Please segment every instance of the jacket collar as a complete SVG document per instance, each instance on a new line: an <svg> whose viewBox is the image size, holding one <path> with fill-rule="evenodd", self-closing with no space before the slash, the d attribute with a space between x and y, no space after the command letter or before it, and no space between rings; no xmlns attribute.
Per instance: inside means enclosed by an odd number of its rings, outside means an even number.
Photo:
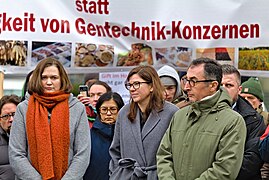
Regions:
<svg viewBox="0 0 269 180"><path fill-rule="evenodd" d="M251 116L249 115L254 115L256 114L256 110L252 108L251 104L246 100L239 95L237 100L236 102L236 106L234 108L235 111L239 113L242 117Z"/></svg>
<svg viewBox="0 0 269 180"><path fill-rule="evenodd" d="M203 112L211 113L212 112L219 111L223 109L231 106L232 101L226 90L225 90L222 88L220 88L214 95L210 97L203 100L192 103L190 107L190 111L188 113L191 119L194 121L198 120L202 113Z"/></svg>
<svg viewBox="0 0 269 180"><path fill-rule="evenodd" d="M93 124L92 130L94 130L99 131L97 132L108 138L111 138L112 139L114 134L114 130L115 124L110 124L102 123L98 117L97 116Z"/></svg>
<svg viewBox="0 0 269 180"><path fill-rule="evenodd" d="M195 102L191 105L193 108L194 109L198 109L202 111L209 109L217 109L221 108L226 105L231 106L232 102L232 101L226 90L224 88L220 88L215 94L207 98L204 98L203 100Z"/></svg>
<svg viewBox="0 0 269 180"><path fill-rule="evenodd" d="M1 126L0 127L0 136L2 136L8 143L9 139L9 135L3 130Z"/></svg>

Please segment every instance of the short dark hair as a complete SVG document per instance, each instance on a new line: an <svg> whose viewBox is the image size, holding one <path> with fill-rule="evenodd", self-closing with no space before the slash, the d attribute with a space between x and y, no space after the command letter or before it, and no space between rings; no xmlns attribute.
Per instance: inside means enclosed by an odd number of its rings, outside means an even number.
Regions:
<svg viewBox="0 0 269 180"><path fill-rule="evenodd" d="M218 83L217 91L219 89L222 81L222 69L220 64L215 60L207 58L199 58L194 60L193 60L189 66L189 68L193 66L197 66L203 64L204 66L204 75L206 79L212 79L217 81Z"/></svg>
<svg viewBox="0 0 269 180"><path fill-rule="evenodd" d="M241 77L240 73L236 67L232 65L228 64L223 64L222 67L222 73L225 75L235 74L237 78L237 82L239 86L241 83Z"/></svg>
<svg viewBox="0 0 269 180"><path fill-rule="evenodd" d="M97 102L96 107L97 114L99 117L100 119L100 108L102 104L106 101L108 101L112 99L114 100L117 105L118 110L122 108L124 106L124 102L122 98L118 93L110 91L110 92L105 93L101 96L100 97Z"/></svg>
<svg viewBox="0 0 269 180"><path fill-rule="evenodd" d="M10 94L12 95L4 95L0 100L0 114L2 113L2 109L4 105L8 103L12 103L16 105L17 106L21 101L20 97L14 94Z"/></svg>
<svg viewBox="0 0 269 180"><path fill-rule="evenodd" d="M95 80L99 80L99 73L88 73L90 74L86 74L84 77L84 84L87 85L88 85L88 81Z"/></svg>
<svg viewBox="0 0 269 180"><path fill-rule="evenodd" d="M61 82L61 86L60 90L64 91L66 93L70 93L72 89L72 85L68 76L62 64L57 60L53 58L48 58L39 62L35 69L29 82L28 89L29 94L36 93L40 95L41 95L45 92L44 91L42 84L42 73L43 73L45 68L52 66L54 66L58 68Z"/></svg>
<svg viewBox="0 0 269 180"><path fill-rule="evenodd" d="M107 92L111 92L112 90L110 86L105 82L99 80L95 80L97 81L94 81L88 85L90 91L90 88L94 85L101 85L105 87L107 91Z"/></svg>

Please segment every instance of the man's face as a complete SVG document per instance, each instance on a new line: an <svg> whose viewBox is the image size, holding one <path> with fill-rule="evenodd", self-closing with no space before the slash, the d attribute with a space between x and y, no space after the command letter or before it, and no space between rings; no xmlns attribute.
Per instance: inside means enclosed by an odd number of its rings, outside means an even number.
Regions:
<svg viewBox="0 0 269 180"><path fill-rule="evenodd" d="M239 83L239 81L236 75L237 74L223 74L222 81L221 85L227 90L230 97L232 98L233 102L236 102L238 98L238 95L241 91L242 87Z"/></svg>
<svg viewBox="0 0 269 180"><path fill-rule="evenodd" d="M174 85L170 85L168 86L164 86L165 88L165 100L171 102L173 101L175 97L174 98L176 91L176 86Z"/></svg>
<svg viewBox="0 0 269 180"><path fill-rule="evenodd" d="M189 98L190 102L194 102L199 101L204 98L208 96L213 95L216 91L216 89L214 89L211 87L211 83L213 82L198 82L193 86L192 87L188 81L184 86L184 90L186 91ZM190 67L187 72L186 78L188 79L186 80L193 80L195 81L206 80L205 76L204 78L204 65L202 64L203 65L194 66Z"/></svg>
<svg viewBox="0 0 269 180"><path fill-rule="evenodd" d="M4 131L7 131L5 132L10 133L11 126L14 118L12 117L14 116L8 116L6 117L0 118L0 125ZM1 117L6 115L10 115L16 111L16 105L12 103L6 103L2 108L1 115L0 115Z"/></svg>
<svg viewBox="0 0 269 180"><path fill-rule="evenodd" d="M95 107L99 98L100 98L100 96L107 92L106 88L102 85L99 85L95 84L91 86L88 92L89 92L89 98L90 96L89 100L92 106L93 105Z"/></svg>
<svg viewBox="0 0 269 180"><path fill-rule="evenodd" d="M241 93L240 95L244 98L251 104L254 109L256 109L260 106L262 102L256 97L254 95L245 93Z"/></svg>

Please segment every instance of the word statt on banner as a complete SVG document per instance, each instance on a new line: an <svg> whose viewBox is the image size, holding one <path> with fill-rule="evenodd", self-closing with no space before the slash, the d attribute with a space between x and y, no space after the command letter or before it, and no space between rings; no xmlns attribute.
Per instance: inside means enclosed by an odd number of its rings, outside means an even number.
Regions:
<svg viewBox="0 0 269 180"><path fill-rule="evenodd" d="M269 21L267 21L269 1L261 0L254 3L251 1L217 0L213 2L192 0L185 1L181 0L172 0L167 3L160 0L135 1L115 0L49 0L45 2L30 0L16 1L16 6L10 6L10 2L4 0L0 5L0 65L5 73L17 73L21 71L26 74L40 61L47 58L54 58L58 60L67 68L69 73L87 73L94 70L100 72L118 72L122 69L127 71L132 67L143 65L151 65L157 68L166 64L185 71L192 60L202 57L213 58L221 63L228 63L237 67L245 75L255 75L269 77L269 35L268 31Z"/></svg>

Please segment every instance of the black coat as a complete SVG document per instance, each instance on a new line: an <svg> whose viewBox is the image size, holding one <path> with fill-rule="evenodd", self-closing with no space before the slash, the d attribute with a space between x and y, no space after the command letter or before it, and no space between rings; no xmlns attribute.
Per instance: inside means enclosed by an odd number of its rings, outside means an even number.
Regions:
<svg viewBox="0 0 269 180"><path fill-rule="evenodd" d="M9 139L5 131L0 127L0 179L7 180L14 180L15 178L15 174L13 172L9 163L8 148L8 143Z"/></svg>
<svg viewBox="0 0 269 180"><path fill-rule="evenodd" d="M240 96L239 97L234 108L235 112L236 111L244 118L247 129L247 136L245 146L243 163L242 164L237 180L259 180L261 179L261 175L260 170L263 164L263 162L259 154L258 147L259 149L259 138L264 132L266 128L265 124L264 124L262 116L261 116L257 113L255 109L253 109L250 103Z"/></svg>
<svg viewBox="0 0 269 180"><path fill-rule="evenodd" d="M90 163L83 178L83 179L88 180L108 180L109 178L109 162L111 158L109 154L109 148L113 139L114 131L114 126L116 125L111 125L103 123L97 118L96 118L90 131L91 133L91 145L92 149L91 150Z"/></svg>
<svg viewBox="0 0 269 180"><path fill-rule="evenodd" d="M260 170L264 162L262 160L258 150L259 146L259 137L257 137L252 139L251 139L246 142L245 147L244 158L243 163L238 176L237 179L238 180L261 180L261 174Z"/></svg>
<svg viewBox="0 0 269 180"><path fill-rule="evenodd" d="M234 108L234 110L240 114L244 119L246 124L247 130L247 136L246 141L248 141L248 140L256 137L260 137L265 131L266 127L263 121L263 119L261 115L254 109L253 108L249 102L240 96L239 97Z"/></svg>

